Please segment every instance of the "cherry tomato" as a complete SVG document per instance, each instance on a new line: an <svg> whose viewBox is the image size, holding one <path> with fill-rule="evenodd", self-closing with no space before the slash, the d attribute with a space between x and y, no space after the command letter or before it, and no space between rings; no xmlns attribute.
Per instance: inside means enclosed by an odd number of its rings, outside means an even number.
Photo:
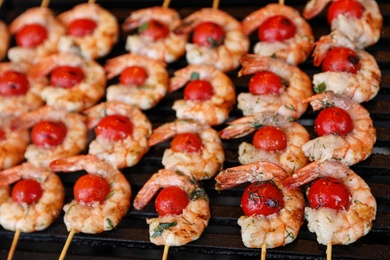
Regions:
<svg viewBox="0 0 390 260"><path fill-rule="evenodd" d="M0 141L2 141L6 139L6 131L5 133L4 129L0 128Z"/></svg>
<svg viewBox="0 0 390 260"><path fill-rule="evenodd" d="M254 95L276 95L280 94L282 90L284 87L282 81L280 77L274 73L270 71L261 71L256 73L250 78L249 85L248 83L250 93Z"/></svg>
<svg viewBox="0 0 390 260"><path fill-rule="evenodd" d="M195 28L193 32L192 41L196 44L200 46L211 47L218 47L223 41L225 36L225 32L223 28L218 24L211 22L203 22L198 25Z"/></svg>
<svg viewBox="0 0 390 260"><path fill-rule="evenodd" d="M364 11L362 6L358 1L354 0L340 0L336 1L332 1L331 5L329 7L327 15L327 19L329 24L331 25L333 21L338 15L343 14L347 14L351 17L357 18L358 19L362 17Z"/></svg>
<svg viewBox="0 0 390 260"><path fill-rule="evenodd" d="M33 144L39 147L49 148L50 147L56 146L61 144L65 138L67 133L67 129L65 125L61 121L56 122L52 121L40 121L33 126L31 133L31 137Z"/></svg>
<svg viewBox="0 0 390 260"><path fill-rule="evenodd" d="M283 195L275 184L267 181L268 182L254 182L249 185L245 190L242 196L241 202L241 206L243 211L246 216L261 215L267 216L272 214L277 213L284 207Z"/></svg>
<svg viewBox="0 0 390 260"><path fill-rule="evenodd" d="M109 139L115 141L122 140L126 138L128 136L132 134L133 130L133 125L129 118L125 116L117 114L113 115L110 115L103 118L95 128L95 132L96 136L101 136L107 139Z"/></svg>
<svg viewBox="0 0 390 260"><path fill-rule="evenodd" d="M325 109L320 112L315 120L315 125L314 125L316 133L320 136L331 134L335 134L339 135L344 136L351 132L353 128L353 122L348 112L340 108L336 107L330 107Z"/></svg>
<svg viewBox="0 0 390 260"><path fill-rule="evenodd" d="M141 25L138 29L138 33L142 36L144 36L150 38L154 40L158 40L163 39L167 37L170 31L170 29L166 25L161 22L157 20L152 19L147 22Z"/></svg>
<svg viewBox="0 0 390 260"><path fill-rule="evenodd" d="M171 142L170 147L174 152L184 152L191 153L200 151L202 147L202 141L200 137L195 133L187 132L189 133L182 133L175 136Z"/></svg>
<svg viewBox="0 0 390 260"><path fill-rule="evenodd" d="M145 82L148 77L148 75L146 71L143 67L137 66L129 66L124 69L121 74L119 78L120 83L124 85L131 85L142 86Z"/></svg>
<svg viewBox="0 0 390 260"><path fill-rule="evenodd" d="M36 47L45 41L48 37L48 33L45 27L39 24L28 24L24 26L16 33L15 38L17 45L23 47L32 48Z"/></svg>
<svg viewBox="0 0 390 260"><path fill-rule="evenodd" d="M105 179L96 175L91 174L87 174L80 177L76 182L73 189L74 196L76 201L81 202L89 206L90 206L96 203L102 203L107 197L110 192L110 187L108 181Z"/></svg>
<svg viewBox="0 0 390 260"><path fill-rule="evenodd" d="M90 35L93 33L97 26L97 22L91 19L85 18L74 19L68 26L67 29L67 34L70 35L77 37L81 37L85 36Z"/></svg>
<svg viewBox="0 0 390 260"><path fill-rule="evenodd" d="M278 128L274 126L265 126L260 128L260 129L256 131L252 139L252 143L256 148L268 151L277 151L285 149L287 146L287 140L286 136L284 132Z"/></svg>
<svg viewBox="0 0 390 260"><path fill-rule="evenodd" d="M25 74L17 71L9 70L4 72L4 73L0 75L0 95L3 96L11 96L24 95L29 89L29 82Z"/></svg>
<svg viewBox="0 0 390 260"><path fill-rule="evenodd" d="M178 215L182 213L184 208L186 208L189 202L189 199L186 193L180 188L176 186L170 186L172 187L167 187L161 190L157 196L155 202L155 207L157 212L159 216L170 215Z"/></svg>
<svg viewBox="0 0 390 260"><path fill-rule="evenodd" d="M360 60L356 52L348 48L344 47L335 47L328 52L324 59L322 63L322 71L343 72L347 72L355 74L360 70L361 66Z"/></svg>
<svg viewBox="0 0 390 260"><path fill-rule="evenodd" d="M282 15L275 15L265 20L259 27L258 32L258 36L260 41L271 42L283 41L288 39L294 36L296 32L296 27L294 23L288 18Z"/></svg>
<svg viewBox="0 0 390 260"><path fill-rule="evenodd" d="M196 100L203 101L211 99L214 93L213 88L210 82L205 80L196 79L189 82L186 86L184 90L184 99L187 100Z"/></svg>
<svg viewBox="0 0 390 260"><path fill-rule="evenodd" d="M78 84L84 80L85 76L83 70L79 67L70 66L62 65L64 66L59 66L53 69L50 74L50 83L52 86L66 88L71 88L77 84Z"/></svg>
<svg viewBox="0 0 390 260"><path fill-rule="evenodd" d="M335 178L329 177L323 177L325 178L320 178L314 181L312 185L310 186L308 194L308 198L309 204L311 208L316 209L323 207L331 208L337 210L348 210L350 204L350 200L351 196L349 191L347 187L339 180Z"/></svg>
<svg viewBox="0 0 390 260"><path fill-rule="evenodd" d="M12 194L11 194L13 201L20 204L23 203L30 205L39 201L43 193L43 191L40 184L36 181L32 179L25 179L18 181L14 186L12 190Z"/></svg>

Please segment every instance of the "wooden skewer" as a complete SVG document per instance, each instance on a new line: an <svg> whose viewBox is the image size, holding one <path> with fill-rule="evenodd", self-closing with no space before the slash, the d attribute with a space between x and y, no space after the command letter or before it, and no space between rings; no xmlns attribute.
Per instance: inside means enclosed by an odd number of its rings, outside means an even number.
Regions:
<svg viewBox="0 0 390 260"><path fill-rule="evenodd" d="M330 260L332 259L332 244L330 241L327 245L327 251L326 249L327 258L325 259Z"/></svg>
<svg viewBox="0 0 390 260"><path fill-rule="evenodd" d="M214 9L218 9L219 7L219 0L214 0L213 3L212 8Z"/></svg>
<svg viewBox="0 0 390 260"><path fill-rule="evenodd" d="M279 4L284 5L284 0L279 0Z"/></svg>
<svg viewBox="0 0 390 260"><path fill-rule="evenodd" d="M162 6L162 7L167 8L168 8L168 7L170 4L170 0L164 0Z"/></svg>
<svg viewBox="0 0 390 260"><path fill-rule="evenodd" d="M170 246L166 244L164 247L163 255L162 260L167 260L168 253L169 247Z"/></svg>
<svg viewBox="0 0 390 260"><path fill-rule="evenodd" d="M263 242L262 247L261 251L262 249L261 254L261 260L265 260L266 258L266 243L264 243Z"/></svg>
<svg viewBox="0 0 390 260"><path fill-rule="evenodd" d="M69 247L71 241L75 233L76 232L72 229L71 229L65 244L62 250L61 254L59 258L59 260L63 260L65 257L67 251Z"/></svg>
<svg viewBox="0 0 390 260"><path fill-rule="evenodd" d="M41 5L41 7L48 7L49 5L50 0L42 0Z"/></svg>
<svg viewBox="0 0 390 260"><path fill-rule="evenodd" d="M11 246L8 256L7 260L11 260L15 251L19 238L21 232L20 229L16 229L13 240Z"/></svg>
<svg viewBox="0 0 390 260"><path fill-rule="evenodd" d="M90 4L94 4L95 2L95 0L88 0L89 5Z"/></svg>

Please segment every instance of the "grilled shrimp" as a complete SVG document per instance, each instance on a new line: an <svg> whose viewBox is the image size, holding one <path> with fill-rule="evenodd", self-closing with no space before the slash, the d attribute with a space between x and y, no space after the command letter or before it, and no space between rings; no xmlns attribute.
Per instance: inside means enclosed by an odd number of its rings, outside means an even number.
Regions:
<svg viewBox="0 0 390 260"><path fill-rule="evenodd" d="M10 43L10 36L8 31L7 24L2 20L0 20L0 39L2 39L2 42L0 46L0 60L2 60L6 57Z"/></svg>
<svg viewBox="0 0 390 260"><path fill-rule="evenodd" d="M211 65L193 65L189 65L176 71L171 79L169 90L171 92L176 90L182 87L192 80L194 76L201 80L209 81L212 86L213 93L210 99L206 100L199 100L181 99L175 101L172 108L176 111L177 118L182 119L194 119L212 126L218 125L224 122L229 116L230 111L232 110L236 100L235 86L229 77L225 74Z"/></svg>
<svg viewBox="0 0 390 260"><path fill-rule="evenodd" d="M161 126L153 130L148 142L150 146L157 144L182 133L194 133L198 135L202 142L200 151L192 152L187 152L175 151L171 148L165 150L163 155L162 162L166 169L174 171L179 171L191 177L197 181L214 177L222 167L225 157L223 146L220 138L217 132L212 128L209 125L200 123L194 120L184 120L178 119L173 122L164 124Z"/></svg>
<svg viewBox="0 0 390 260"><path fill-rule="evenodd" d="M277 113L292 119L298 119L306 110L308 105L301 101L310 97L313 93L311 80L308 75L296 66L287 63L270 57L266 57L253 54L247 54L242 57L241 61L242 67L239 72L239 76L253 74L260 71L271 71L280 77L287 85L285 89L278 95L254 95L250 93L240 93L237 97L237 107L242 111L244 115L249 115L260 112L270 112Z"/></svg>
<svg viewBox="0 0 390 260"><path fill-rule="evenodd" d="M184 190L188 195L190 202L180 215L173 215L169 214L146 220L149 225L149 229L150 241L157 245L181 246L199 238L206 227L210 218L209 199L203 188L200 188L192 178L178 172L165 169L163 169L152 175L135 197L133 205L139 211L148 204L148 203L161 188L173 186L177 186Z"/></svg>
<svg viewBox="0 0 390 260"><path fill-rule="evenodd" d="M128 36L127 39L125 48L130 52L135 53L154 59L162 61L167 63L171 63L177 60L185 54L185 48L188 38L186 35L181 35L174 33L174 29L181 24L182 21L179 14L176 10L170 8L157 6L155 7L141 9L130 13L129 17L124 21L123 30L127 31L131 31L138 28L138 32L147 25L151 20L155 20L168 27L169 32L167 36L163 38L157 39L136 33Z"/></svg>
<svg viewBox="0 0 390 260"><path fill-rule="evenodd" d="M207 64L215 66L218 69L224 72L232 71L240 65L239 61L242 55L246 53L249 49L250 44L249 37L244 34L242 26L240 22L226 12L219 9L211 8L204 8L191 14L183 20L182 25L178 27L175 31L182 34L189 34L194 30L196 26L203 22L212 22L218 24L224 29L225 35L223 41L219 46L213 47L202 46L192 43L186 43L186 59L189 64Z"/></svg>
<svg viewBox="0 0 390 260"><path fill-rule="evenodd" d="M132 126L132 133L124 138L117 141L112 140L98 134L95 139L90 142L88 153L93 154L102 160L110 163L117 168L121 168L133 166L138 163L141 158L149 149L148 142L148 138L152 131L152 126L148 118L137 107L120 102L114 101L106 101L108 102L100 103L84 111L87 116L87 125L89 129L95 128L105 116L120 115L127 117L130 121Z"/></svg>
<svg viewBox="0 0 390 260"><path fill-rule="evenodd" d="M246 182L251 182L273 181L283 195L284 206L279 213L275 213L267 216L263 215L242 216L238 219L238 223L241 227L241 233L243 242L246 247L253 248L261 248L265 242L267 248L273 248L286 245L294 241L296 238L303 222L303 211L305 204L304 198L299 188L287 189L283 187L282 182L289 174L280 167L270 162L264 162L260 162L229 168L222 171L216 176L216 190L225 190Z"/></svg>
<svg viewBox="0 0 390 260"><path fill-rule="evenodd" d="M377 204L375 199L365 181L347 166L337 161L325 161L321 162L313 162L294 173L291 177L285 180L284 184L289 187L297 187L308 183L320 177L332 177L338 179L346 186L349 191L351 196L350 201L350 205L348 209L339 210L323 207L316 209L309 207L305 207L305 217L308 222L308 227L310 231L316 233L318 242L324 245L333 244L349 244L354 242L369 232L372 227L372 221L375 220Z"/></svg>
<svg viewBox="0 0 390 260"><path fill-rule="evenodd" d="M304 62L310 55L313 47L314 37L312 30L308 22L301 16L299 12L290 6L278 4L268 4L268 5L246 16L242 21L243 28L245 34L249 35L253 32L269 18L278 15L282 15L289 18L294 24L296 28L296 32L294 36L284 41L271 42L261 41L257 42L254 46L254 53L263 56L270 56L285 60L288 64L297 65Z"/></svg>
<svg viewBox="0 0 390 260"><path fill-rule="evenodd" d="M310 161L316 161L335 160L350 166L366 159L371 155L376 138L376 131L368 111L358 103L345 96L338 95L330 91L315 95L305 100L304 102L310 102L310 103L314 111L329 107L337 107L343 109L349 113L353 122L353 130L344 136L334 135L330 134L321 136L311 140L303 145L302 149Z"/></svg>
<svg viewBox="0 0 390 260"><path fill-rule="evenodd" d="M131 105L134 105L143 110L149 109L155 106L163 98L164 98L168 90L169 78L165 63L134 53L130 53L119 56L112 59L108 60L104 68L106 72L107 79L111 79L121 74L126 69L133 66L137 66L143 68L147 73L146 81L140 86L133 84L128 85L120 83L111 85L107 88L106 97L108 101L121 101Z"/></svg>

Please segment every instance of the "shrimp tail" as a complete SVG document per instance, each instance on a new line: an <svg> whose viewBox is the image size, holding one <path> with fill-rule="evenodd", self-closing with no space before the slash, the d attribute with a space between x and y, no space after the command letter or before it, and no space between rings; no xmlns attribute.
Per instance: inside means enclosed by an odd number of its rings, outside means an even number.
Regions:
<svg viewBox="0 0 390 260"><path fill-rule="evenodd" d="M331 0L309 0L303 10L303 16L307 19L309 20L313 18L319 14Z"/></svg>
<svg viewBox="0 0 390 260"><path fill-rule="evenodd" d="M21 179L21 178L17 171L18 169L18 167L17 166L1 171L0 174L0 187L3 186L9 185Z"/></svg>
<svg viewBox="0 0 390 260"><path fill-rule="evenodd" d="M247 53L242 56L240 60L242 67L238 73L239 78L240 77L244 75L247 75L252 74L258 71L266 70L270 70L269 69L270 64L266 61L273 58L263 57L262 56L255 54L251 54Z"/></svg>

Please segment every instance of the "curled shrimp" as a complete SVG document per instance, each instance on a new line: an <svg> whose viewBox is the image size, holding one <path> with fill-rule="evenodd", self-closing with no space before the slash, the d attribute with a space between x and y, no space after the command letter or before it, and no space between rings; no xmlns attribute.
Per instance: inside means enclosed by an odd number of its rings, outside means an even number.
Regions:
<svg viewBox="0 0 390 260"><path fill-rule="evenodd" d="M107 88L106 97L107 101L121 101L131 105L135 105L144 111L155 106L163 98L164 98L168 90L169 78L165 63L134 53L128 53L108 60L104 68L106 72L107 79L111 79L121 74L127 67L134 66L138 66L144 68L147 73L147 78L145 82L142 86L130 85L121 84L121 83L111 85Z"/></svg>
<svg viewBox="0 0 390 260"><path fill-rule="evenodd" d="M188 37L185 35L176 34L173 30L182 23L179 13L175 10L170 8L155 6L157 7L146 8L131 12L128 18L124 21L123 28L126 31L130 31L146 24L151 20L156 20L167 26L169 30L168 35L164 38L156 40L150 37L137 34L132 34L127 37L125 49L130 52L135 53L154 59L162 61L167 63L171 63L177 60L185 54L185 47Z"/></svg>
<svg viewBox="0 0 390 260"><path fill-rule="evenodd" d="M16 63L19 62L35 63L44 57L48 56L58 51L57 45L61 36L65 34L65 29L63 25L58 21L51 10L45 7L35 7L29 9L23 13L13 20L9 26L9 31L11 35L15 34L26 25L31 24L38 24L44 27L47 31L47 39L40 44L36 48L25 47L19 46L11 47L8 52L8 59Z"/></svg>
<svg viewBox="0 0 390 260"><path fill-rule="evenodd" d="M165 150L163 155L162 162L166 169L174 171L179 171L191 177L197 181L214 177L222 167L222 165L225 159L224 149L220 138L217 132L212 128L209 125L200 123L194 120L182 120L178 119L173 122L167 123L153 130L153 132L148 141L150 146L157 144L182 133L194 133L198 135L202 141L202 147L200 151L191 153L174 151L170 148Z"/></svg>
<svg viewBox="0 0 390 260"><path fill-rule="evenodd" d="M95 175L103 178L107 180L110 186L110 192L106 199L100 203L95 203L91 206L79 202L74 199L63 207L64 213L64 221L68 231L72 230L77 233L81 232L91 234L102 233L100 232L111 230L116 227L127 212L130 206L131 188L129 183L124 175L120 171L110 164L101 160L94 155L88 154L86 155L81 155L55 160L50 164L50 168L54 171L68 172L85 171L89 174Z"/></svg>
<svg viewBox="0 0 390 260"><path fill-rule="evenodd" d="M283 195L284 207L277 213L267 216L262 215L242 216L238 219L238 223L241 227L241 233L243 242L246 247L253 248L261 248L264 243L268 249L286 245L292 242L296 239L301 226L303 222L303 211L305 204L304 198L299 188L289 189L284 188L282 182L289 174L277 165L270 162L264 162L260 162L229 168L222 171L216 176L216 190L225 190L246 182L273 181Z"/></svg>
<svg viewBox="0 0 390 260"><path fill-rule="evenodd" d="M44 106L34 111L29 112L15 118L11 122L11 129L19 130L32 128L37 123L42 121L61 122L66 126L67 130L66 135L62 143L56 146L45 148L47 147L40 147L32 143L28 146L24 155L28 162L32 163L33 165L47 167L52 160L78 154L86 148L88 131L84 116L77 113L73 113L53 108L49 106Z"/></svg>
<svg viewBox="0 0 390 260"><path fill-rule="evenodd" d="M254 95L250 93L240 93L237 97L237 107L242 111L244 115L249 115L260 112L270 112L277 113L292 119L298 119L307 109L308 105L301 101L313 95L312 84L310 77L298 67L294 65L290 65L283 61L269 57L261 56L254 54L248 54L243 56L241 61L242 67L239 72L239 76L253 74L262 71L270 71L278 75L287 86L279 95Z"/></svg>
<svg viewBox="0 0 390 260"><path fill-rule="evenodd" d="M62 35L58 44L58 50L61 52L73 53L87 59L95 59L106 56L112 49L118 40L119 36L119 25L115 16L108 11L97 4L92 2L88 3L78 4L71 9L58 15L58 19L64 24L66 28L75 20L85 18L91 19L96 22L97 26L94 30L92 34L83 36Z"/></svg>
<svg viewBox="0 0 390 260"><path fill-rule="evenodd" d="M2 39L2 43L0 45L0 60L2 60L6 57L8 50L10 42L10 37L6 23L2 20L0 20L0 39Z"/></svg>
<svg viewBox="0 0 390 260"><path fill-rule="evenodd" d="M306 129L299 123L290 121L286 118L278 114L264 113L258 113L253 115L240 118L228 123L230 125L219 132L222 139L227 139L238 138L249 134L264 126L274 126L281 130L286 135L287 145L285 149L276 151L270 151L259 149L252 144L247 142L244 142L239 145L238 152L239 156L238 159L241 164L245 164L254 163L260 161L268 161L276 164L283 168L287 173L292 173L307 164L308 159L302 151L301 146L310 140L310 136Z"/></svg>
<svg viewBox="0 0 390 260"><path fill-rule="evenodd" d="M187 34L191 33L196 26L203 22L212 22L221 26L225 32L225 36L222 43L218 46L214 47L200 46L193 43L186 43L186 59L189 64L207 64L215 66L218 69L224 72L232 71L240 65L239 61L242 55L246 53L249 49L250 43L249 38L243 31L241 23L228 13L219 9L211 8L204 8L191 14L184 19L182 25L178 27L175 31L179 33L183 33Z"/></svg>
<svg viewBox="0 0 390 260"><path fill-rule="evenodd" d="M45 86L41 92L41 98L45 101L47 105L60 109L65 109L71 112L79 112L97 103L104 97L106 84L106 79L103 67L94 60L87 60L73 54L67 53L58 53L45 58L31 68L29 74L33 79L37 79L41 77L49 77L52 70L59 66L70 66L80 68L84 74L84 79L79 83L70 88L65 88L49 85Z"/></svg>
<svg viewBox="0 0 390 260"><path fill-rule="evenodd" d="M305 207L305 217L308 222L308 229L312 232L316 233L318 242L324 245L333 244L349 244L354 242L369 232L372 227L372 221L375 220L377 204L375 199L365 181L347 166L337 161L325 161L321 162L313 162L294 173L291 177L285 179L284 184L289 187L297 187L308 183L320 177L332 177L341 181L347 188L351 195L349 209L337 210L325 207L314 209L310 207Z"/></svg>
<svg viewBox="0 0 390 260"><path fill-rule="evenodd" d="M194 119L212 126L218 125L224 122L228 117L236 101L236 96L235 87L231 79L223 72L222 72L211 65L199 65L191 64L176 71L171 79L169 90L171 92L181 88L193 79L194 75L199 79L209 81L213 88L213 96L208 100L203 101L199 100L191 100L181 99L175 101L172 107L176 112L177 119Z"/></svg>
<svg viewBox="0 0 390 260"><path fill-rule="evenodd" d="M4 202L0 204L0 223L5 229L13 231L19 230L26 233L44 230L59 216L63 205L65 194L64 188L60 179L55 173L45 167L35 166L30 163L26 162L7 169L0 172L0 187L4 185L9 185L21 179L33 179L39 183L43 191L41 198L37 202L30 205L26 203L16 203L12 198L9 192L3 194L4 198Z"/></svg>
<svg viewBox="0 0 390 260"><path fill-rule="evenodd" d="M350 166L366 159L371 155L376 138L376 131L368 111L362 106L348 97L336 94L330 91L312 96L303 102L310 102L311 105L314 111L333 106L343 109L349 113L353 122L353 130L344 136L330 134L321 136L311 140L302 146L303 151L310 161L315 161L336 160L342 163Z"/></svg>
<svg viewBox="0 0 390 260"><path fill-rule="evenodd" d="M173 186L178 186L186 192L190 201L188 205L184 208L182 213L178 215L170 214L146 220L149 225L149 229L150 241L157 245L181 246L199 238L206 227L210 218L209 199L203 188L198 187L195 181L189 177L178 172L165 169L162 169L153 175L144 185L135 197L133 205L137 210L141 210L154 196L161 188Z"/></svg>
<svg viewBox="0 0 390 260"><path fill-rule="evenodd" d="M100 159L110 163L116 167L121 168L133 166L138 163L141 158L149 149L148 138L152 131L152 126L148 118L137 107L120 102L114 101L107 101L94 106L84 111L87 116L87 125L89 129L95 128L104 117L112 115L121 115L127 117L130 121L132 125L132 133L122 140L114 141L99 135L95 139L90 142L88 153L96 155Z"/></svg>
<svg viewBox="0 0 390 260"><path fill-rule="evenodd" d="M271 42L259 41L254 46L254 53L263 56L270 56L285 60L288 64L297 65L303 63L310 55L313 47L314 39L315 39L310 25L300 14L297 10L289 6L280 4L269 4L264 7L248 15L241 21L244 29L244 33L248 35L252 34L261 24L269 18L278 15L282 15L289 18L294 24L296 28L296 34L292 37L284 41Z"/></svg>

